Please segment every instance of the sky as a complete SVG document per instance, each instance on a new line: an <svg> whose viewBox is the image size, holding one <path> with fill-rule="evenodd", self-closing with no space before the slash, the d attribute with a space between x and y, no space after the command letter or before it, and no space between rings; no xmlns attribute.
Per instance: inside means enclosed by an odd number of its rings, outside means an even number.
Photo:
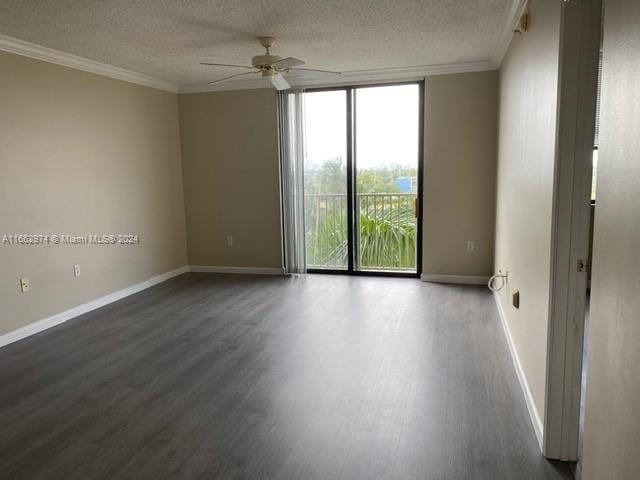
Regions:
<svg viewBox="0 0 640 480"><path fill-rule="evenodd" d="M356 89L356 168L374 168L386 165L399 165L417 168L418 156L419 126L419 87L415 84L407 85ZM305 93L305 168L319 167L324 160L341 156L346 165L346 92L341 90Z"/></svg>

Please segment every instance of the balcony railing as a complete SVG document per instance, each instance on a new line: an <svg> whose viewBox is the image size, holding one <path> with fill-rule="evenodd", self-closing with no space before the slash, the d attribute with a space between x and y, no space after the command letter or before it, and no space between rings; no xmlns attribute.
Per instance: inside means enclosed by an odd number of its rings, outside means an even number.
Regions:
<svg viewBox="0 0 640 480"><path fill-rule="evenodd" d="M356 240L357 264L360 270L416 271L416 224L415 207L416 193L369 193L356 195ZM305 196L306 249L307 263L310 268L333 269L346 269L348 264L348 203L346 194L309 194Z"/></svg>

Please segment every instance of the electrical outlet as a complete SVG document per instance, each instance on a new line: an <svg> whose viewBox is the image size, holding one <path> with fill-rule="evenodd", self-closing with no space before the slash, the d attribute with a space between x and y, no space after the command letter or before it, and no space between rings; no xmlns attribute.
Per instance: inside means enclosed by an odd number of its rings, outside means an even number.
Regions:
<svg viewBox="0 0 640 480"><path fill-rule="evenodd" d="M227 245L229 246L233 246L233 237L231 236L227 236Z"/></svg>
<svg viewBox="0 0 640 480"><path fill-rule="evenodd" d="M474 241L467 241L467 246L466 248L468 252L471 252L475 250L475 245Z"/></svg>
<svg viewBox="0 0 640 480"><path fill-rule="evenodd" d="M24 293L28 292L30 289L30 282L29 278L25 277L21 278L20 279L20 284L21 292Z"/></svg>
<svg viewBox="0 0 640 480"><path fill-rule="evenodd" d="M79 264L75 264L73 268L75 278L81 275L81 271L80 266Z"/></svg>

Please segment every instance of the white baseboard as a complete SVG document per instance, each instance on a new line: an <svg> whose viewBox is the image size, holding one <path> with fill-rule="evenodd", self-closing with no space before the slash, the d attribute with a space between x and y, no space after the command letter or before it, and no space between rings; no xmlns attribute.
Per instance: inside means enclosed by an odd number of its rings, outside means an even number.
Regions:
<svg viewBox="0 0 640 480"><path fill-rule="evenodd" d="M171 278L185 273L192 272L234 273L245 274L282 275L284 271L280 268L254 267L199 266L184 266L177 269L167 272L121 290L112 293L35 322L0 336L0 348L9 344L38 333L65 322L71 319L114 302L163 282Z"/></svg>
<svg viewBox="0 0 640 480"><path fill-rule="evenodd" d="M80 305L41 320L35 322L0 336L0 347L4 346L43 331L67 321L73 318L104 306L163 282L173 277L189 272L190 270L188 266L184 266L177 269L158 275L147 280Z"/></svg>
<svg viewBox="0 0 640 480"><path fill-rule="evenodd" d="M218 273L245 274L274 275L283 275L284 273L283 268L259 267L247 267L225 266L214 266L192 265L189 270L193 272Z"/></svg>
<svg viewBox="0 0 640 480"><path fill-rule="evenodd" d="M490 276L459 275L437 274L425 274L423 273L420 278L424 282L446 283L459 284L487 285Z"/></svg>
<svg viewBox="0 0 640 480"><path fill-rule="evenodd" d="M520 362L518 354L509 329L505 314L503 309L497 292L494 292L494 297L497 307L500 319L507 341L508 345L519 382L524 395L531 422L533 426L539 445L541 452L543 449L543 424L536 406L528 383L524 371Z"/></svg>

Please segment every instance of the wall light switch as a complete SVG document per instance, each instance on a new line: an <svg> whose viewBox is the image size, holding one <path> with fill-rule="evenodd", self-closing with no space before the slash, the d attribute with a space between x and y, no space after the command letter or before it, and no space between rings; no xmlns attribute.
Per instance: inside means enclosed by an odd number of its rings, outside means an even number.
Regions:
<svg viewBox="0 0 640 480"><path fill-rule="evenodd" d="M29 278L25 277L24 278L20 278L20 284L21 292L24 293L28 292L30 289L30 282Z"/></svg>
<svg viewBox="0 0 640 480"><path fill-rule="evenodd" d="M227 236L227 245L229 246L233 246L233 237L231 236Z"/></svg>
<svg viewBox="0 0 640 480"><path fill-rule="evenodd" d="M474 241L467 241L467 251L470 252L474 251L475 249L475 245Z"/></svg>
<svg viewBox="0 0 640 480"><path fill-rule="evenodd" d="M74 272L74 276L76 277L80 276L81 272L80 266L79 264L75 264L73 268Z"/></svg>

